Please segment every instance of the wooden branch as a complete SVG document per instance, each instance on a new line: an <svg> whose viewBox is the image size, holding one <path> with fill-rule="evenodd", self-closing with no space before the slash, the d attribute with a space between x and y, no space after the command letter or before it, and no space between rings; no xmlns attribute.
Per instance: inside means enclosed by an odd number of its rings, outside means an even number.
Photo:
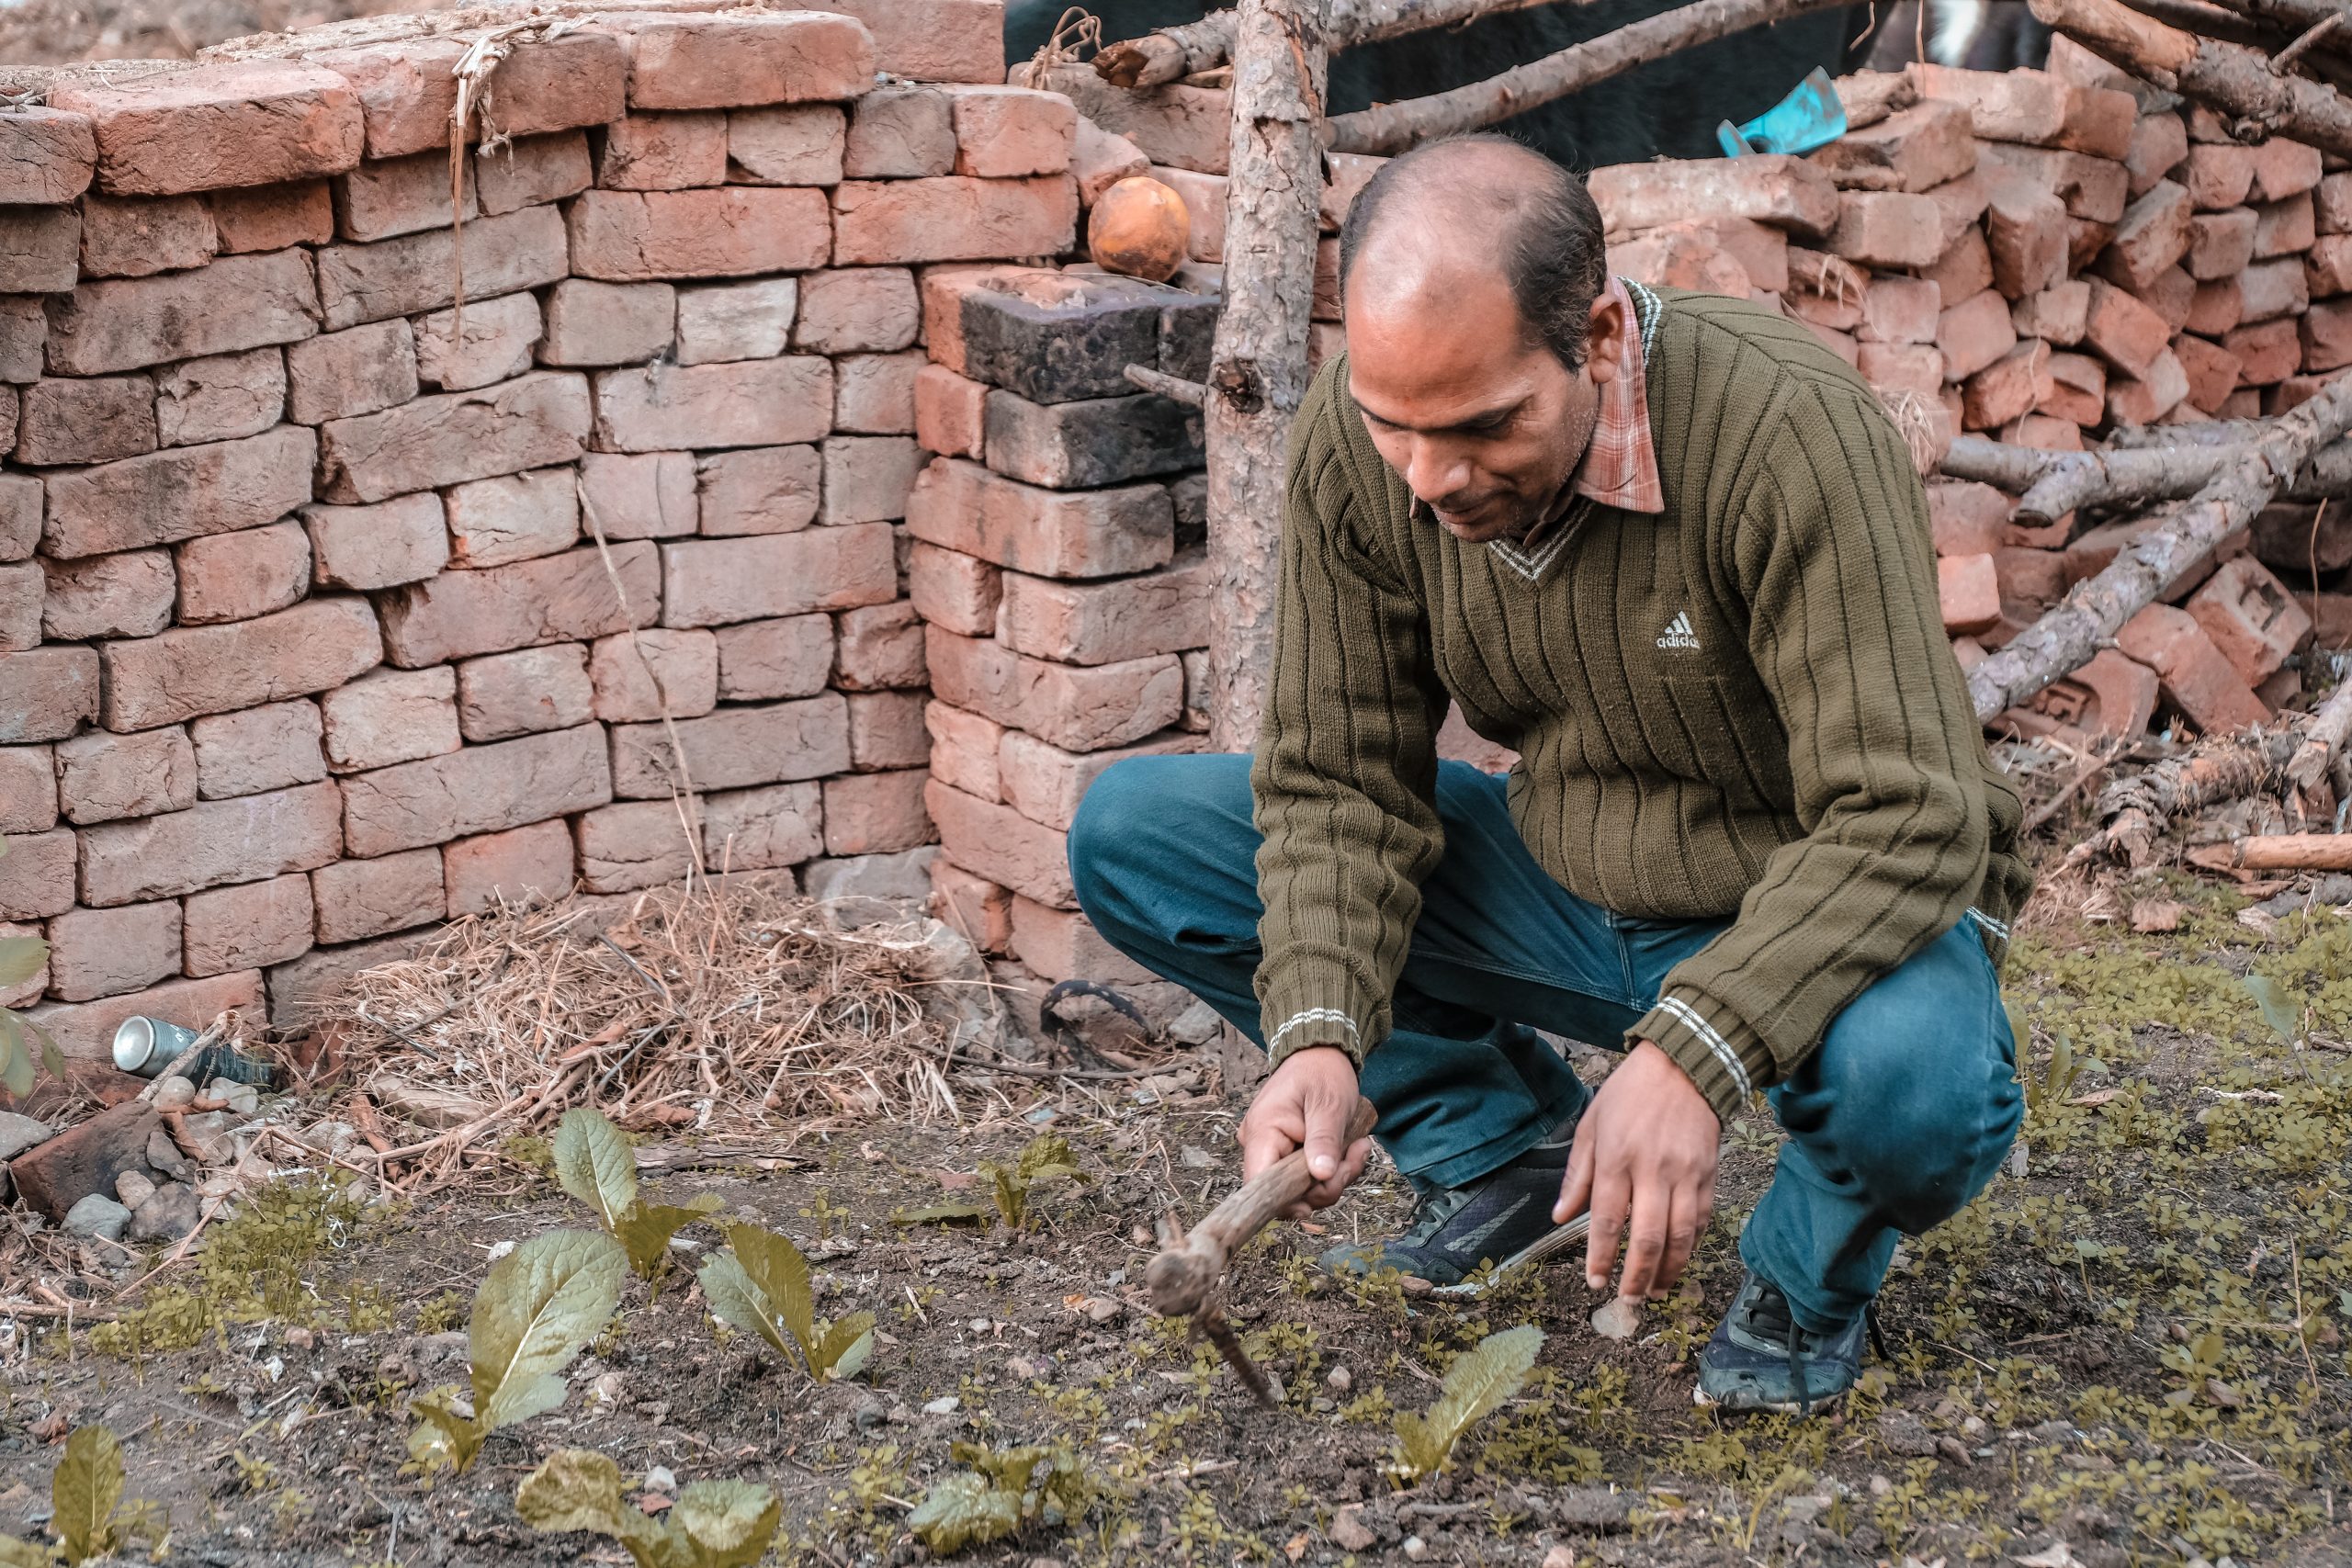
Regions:
<svg viewBox="0 0 2352 1568"><path fill-rule="evenodd" d="M2062 603L1969 672L1968 683L1978 718L1985 721L2084 664L2132 615L2158 598L2195 561L2246 525L2294 473L2352 425L2352 377L2329 383L2318 396L2273 423L2270 431L2244 446L2177 513L2133 539L2103 571L2075 585Z"/></svg>
<svg viewBox="0 0 2352 1568"><path fill-rule="evenodd" d="M1966 434L1956 435L1939 470L1948 477L1986 483L2012 494L2022 493L2047 474L2062 458L2075 455L2061 451L2007 445L1979 434Z"/></svg>
<svg viewBox="0 0 2352 1568"><path fill-rule="evenodd" d="M2250 795L2270 784L2296 745L2293 736L2282 733L2255 739L2222 736L2202 743L2185 756L2167 759L2102 791L2097 808L2104 825L2099 831L2070 850L2064 863L2071 868L2098 858L2115 858L2134 868L2147 863L2156 842L2177 818Z"/></svg>
<svg viewBox="0 0 2352 1568"><path fill-rule="evenodd" d="M1314 1183L1303 1148L1277 1162L1231 1193L1184 1236L1175 1239L1147 1266L1146 1286L1154 1309L1166 1317L1196 1314L1211 1302L1235 1252L1284 1210L1300 1201ZM1342 1149L1370 1134L1378 1116L1369 1100L1358 1099L1349 1122Z"/></svg>
<svg viewBox="0 0 2352 1568"><path fill-rule="evenodd" d="M2238 13L2205 0L2124 0L2131 8L2159 22L2201 36L2267 51L2278 47L2282 39L2276 30Z"/></svg>
<svg viewBox="0 0 2352 1568"><path fill-rule="evenodd" d="M2191 34L2132 10L2118 0L2030 0L2034 17L2141 79L2195 99L2269 134L2281 135L2343 155L2352 155L2352 100L2323 83L2273 73L2265 55L2256 50Z"/></svg>
<svg viewBox="0 0 2352 1568"><path fill-rule="evenodd" d="M2209 869L2280 871L2352 871L2352 834L2306 833L2247 836L2222 845L2203 846L2188 853L2192 863Z"/></svg>
<svg viewBox="0 0 2352 1568"><path fill-rule="evenodd" d="M1333 118L1331 150L1363 154L1393 154L1436 138L1475 130L1568 96L1635 67L1693 46L1772 22L1832 7L1841 0L1699 0L1462 88Z"/></svg>
<svg viewBox="0 0 2352 1568"><path fill-rule="evenodd" d="M1131 364L1125 367L1123 374L1129 382L1144 391L1157 394L1195 408L1204 408L1209 389L1204 384L1180 378L1145 366Z"/></svg>
<svg viewBox="0 0 2352 1568"><path fill-rule="evenodd" d="M2325 777L2352 733L2352 678L2342 682L2315 713L2303 731L2301 743L2284 768L2286 779L2297 789L2309 794Z"/></svg>
<svg viewBox="0 0 2352 1568"><path fill-rule="evenodd" d="M1219 586L1211 608L1208 704L1213 744L1218 750L1249 752L1255 745L1272 671L1288 429L1310 383L1307 358L1322 183L1318 132L1325 108L1329 0L1242 0L1238 11L1225 249L1225 309L1217 323L1204 411L1208 459L1208 533Z"/></svg>
<svg viewBox="0 0 2352 1568"><path fill-rule="evenodd" d="M1229 62L1237 13L1229 9L1214 12L1198 22L1172 27L1106 47L1094 58L1093 66L1105 81L1119 87L1146 88L1171 83ZM1330 0L1328 48L1336 51L1556 3L1589 4L1591 0Z"/></svg>

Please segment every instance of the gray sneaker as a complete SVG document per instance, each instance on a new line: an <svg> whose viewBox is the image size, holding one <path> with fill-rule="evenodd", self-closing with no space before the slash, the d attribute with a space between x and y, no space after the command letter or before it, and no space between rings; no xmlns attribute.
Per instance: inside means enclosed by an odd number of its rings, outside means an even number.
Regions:
<svg viewBox="0 0 2352 1568"><path fill-rule="evenodd" d="M1385 1241L1342 1244L1325 1252L1318 1261L1329 1273L1363 1277L1386 1267L1430 1282L1440 1295L1475 1295L1488 1285L1582 1239L1589 1225L1582 1214L1565 1224L1555 1224L1550 1214L1558 1199L1577 1117L1572 1113L1542 1142L1505 1166L1466 1186L1425 1192L1399 1236ZM1492 1263L1492 1271L1471 1280L1483 1265Z"/></svg>

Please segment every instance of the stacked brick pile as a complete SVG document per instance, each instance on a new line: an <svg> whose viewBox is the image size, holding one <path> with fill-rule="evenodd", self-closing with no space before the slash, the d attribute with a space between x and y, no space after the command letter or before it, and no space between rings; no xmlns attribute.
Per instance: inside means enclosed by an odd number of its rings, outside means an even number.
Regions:
<svg viewBox="0 0 2352 1568"><path fill-rule="evenodd" d="M452 211L447 141L459 39L359 43L348 28L290 37L273 58L61 74L40 108L0 115L0 922L49 939L49 972L14 995L76 1055L100 1055L117 1020L140 1010L201 1023L222 1007L290 1009L427 923L533 890L626 891L680 875L687 862L663 709L682 738L713 868L806 868L812 881L927 851L924 637L905 588L902 517L922 457L914 438L922 267L1066 253L1075 220L1068 103L1003 85L995 0L842 0L805 13L610 15L517 45L492 82L500 150L469 155L460 213ZM461 325L452 218L464 218Z"/></svg>

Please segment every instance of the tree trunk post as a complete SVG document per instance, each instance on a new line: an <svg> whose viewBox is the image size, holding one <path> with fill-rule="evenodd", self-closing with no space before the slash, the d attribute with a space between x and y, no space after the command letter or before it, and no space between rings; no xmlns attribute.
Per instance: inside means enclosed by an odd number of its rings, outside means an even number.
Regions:
<svg viewBox="0 0 2352 1568"><path fill-rule="evenodd" d="M1209 457L1209 536L1220 581L1211 625L1209 701L1214 747L1226 752L1253 749L1271 674L1288 430L1308 386L1307 353L1321 182L1318 140L1326 85L1328 0L1242 0L1237 10L1230 173L1225 256L1225 308L1216 338L1205 412Z"/></svg>

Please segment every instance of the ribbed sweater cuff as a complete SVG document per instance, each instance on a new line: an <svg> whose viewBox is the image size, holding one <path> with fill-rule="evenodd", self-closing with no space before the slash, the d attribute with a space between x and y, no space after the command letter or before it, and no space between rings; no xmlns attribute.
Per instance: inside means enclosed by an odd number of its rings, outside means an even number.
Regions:
<svg viewBox="0 0 2352 1568"><path fill-rule="evenodd" d="M1668 988L1653 1010L1626 1032L1628 1048L1645 1039L1654 1043L1681 1066L1726 1125L1743 1110L1749 1096L1776 1079L1774 1060L1760 1035L1721 1001L1688 986Z"/></svg>
<svg viewBox="0 0 2352 1568"><path fill-rule="evenodd" d="M1261 1024L1266 1041L1270 1068L1280 1066L1291 1054L1313 1046L1333 1046L1342 1050L1360 1069L1371 1040L1370 1020L1375 1010L1371 999L1343 976L1306 977L1274 988L1262 998Z"/></svg>

